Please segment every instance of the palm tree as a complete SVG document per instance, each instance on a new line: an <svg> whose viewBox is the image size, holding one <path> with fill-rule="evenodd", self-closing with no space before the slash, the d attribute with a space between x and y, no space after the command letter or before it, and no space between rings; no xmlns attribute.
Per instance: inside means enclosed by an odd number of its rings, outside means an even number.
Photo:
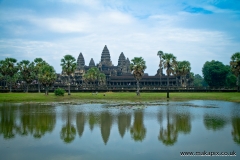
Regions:
<svg viewBox="0 0 240 160"><path fill-rule="evenodd" d="M84 73L84 78L85 82L89 82L94 83L97 81L99 73L100 73L97 67L93 67L89 69L85 75Z"/></svg>
<svg viewBox="0 0 240 160"><path fill-rule="evenodd" d="M45 64L47 63L41 58L36 58L34 59L35 65L35 70L37 71L35 71L37 74L36 78L37 76L38 86L38 92L40 93L41 92L40 89L40 83L38 77L39 71L40 73L40 68Z"/></svg>
<svg viewBox="0 0 240 160"><path fill-rule="evenodd" d="M178 67L179 73L181 77L181 86L182 84L182 75L183 77L184 83L184 87L186 87L187 86L186 77L190 72L191 68L190 66L190 62L188 61L180 61L176 64L178 64Z"/></svg>
<svg viewBox="0 0 240 160"><path fill-rule="evenodd" d="M237 85L236 83L237 87L237 91L239 92L240 86L240 52L238 52L234 54L231 56L231 59L230 64L232 72L234 73L237 78Z"/></svg>
<svg viewBox="0 0 240 160"><path fill-rule="evenodd" d="M130 60L133 62L130 65L130 69L134 76L137 82L137 94L139 97L140 93L139 82L142 78L142 77L144 74L144 70L147 68L144 60L142 57L134 57L134 59Z"/></svg>
<svg viewBox="0 0 240 160"><path fill-rule="evenodd" d="M98 81L100 85L104 85L106 81L106 77L104 73L100 73L98 76Z"/></svg>
<svg viewBox="0 0 240 160"><path fill-rule="evenodd" d="M166 68L167 78L167 98L169 98L169 76L172 74L174 74L174 69L177 63L176 58L173 54L169 53L165 53L162 55L163 61L163 66L165 70Z"/></svg>
<svg viewBox="0 0 240 160"><path fill-rule="evenodd" d="M5 58L5 60L1 60L0 63L0 72L5 78L7 83L9 83L10 92L12 92L12 83L16 81L17 80L16 76L19 69L17 65L16 66L17 60L13 58Z"/></svg>
<svg viewBox="0 0 240 160"><path fill-rule="evenodd" d="M53 67L48 64L43 65L40 69L40 71L38 75L39 82L45 87L45 94L48 95L48 91L50 86L55 82L57 77L56 74L56 73Z"/></svg>
<svg viewBox="0 0 240 160"><path fill-rule="evenodd" d="M104 84L106 80L106 77L104 73L101 73L97 67L93 67L89 69L86 74L84 74L83 78L85 82L90 82L95 84L96 81L98 81L98 85Z"/></svg>
<svg viewBox="0 0 240 160"><path fill-rule="evenodd" d="M162 69L162 57L164 53L162 52L164 51L158 51L157 55L158 55L160 59L159 68L160 84L161 87L161 83Z"/></svg>
<svg viewBox="0 0 240 160"><path fill-rule="evenodd" d="M33 62L29 63L31 62L27 60L23 60L19 63L18 64L20 71L20 73L22 78L26 83L27 85L26 92L28 92L29 84L32 83L36 76L35 67Z"/></svg>
<svg viewBox="0 0 240 160"><path fill-rule="evenodd" d="M62 71L66 73L68 76L68 95L72 95L70 93L70 76L73 72L74 73L75 70L77 65L76 62L76 60L73 56L69 55L65 55L63 59L61 59L61 61Z"/></svg>

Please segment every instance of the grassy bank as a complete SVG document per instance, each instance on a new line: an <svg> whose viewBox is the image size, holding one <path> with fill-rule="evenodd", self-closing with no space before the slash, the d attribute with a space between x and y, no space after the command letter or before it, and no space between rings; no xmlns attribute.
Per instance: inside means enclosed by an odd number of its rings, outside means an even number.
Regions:
<svg viewBox="0 0 240 160"><path fill-rule="evenodd" d="M56 102L77 101L89 101L96 102L104 100L109 101L119 101L123 100L135 102L133 101L146 101L167 100L166 95L166 93L141 93L141 96L136 96L136 94L131 92L107 92L104 97L104 93L99 93L96 95L92 95L92 93L73 93L69 96L66 94L62 97L55 96L52 92L47 96L42 93L0 93L0 102L12 102L16 103L21 102ZM232 93L210 92L198 93L192 92L186 93L180 92L182 93L170 93L170 97L169 100L219 100L235 102L240 102L240 93Z"/></svg>

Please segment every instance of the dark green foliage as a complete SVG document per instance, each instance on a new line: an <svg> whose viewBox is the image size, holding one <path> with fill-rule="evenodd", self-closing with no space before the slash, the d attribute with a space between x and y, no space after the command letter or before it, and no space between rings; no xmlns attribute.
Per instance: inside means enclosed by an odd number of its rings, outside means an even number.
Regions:
<svg viewBox="0 0 240 160"><path fill-rule="evenodd" d="M214 87L218 88L224 86L226 82L226 78L229 72L229 70L227 66L223 65L223 63L218 61L213 60L210 62L205 62L204 67L203 65L202 71L204 78L204 79L210 87Z"/></svg>
<svg viewBox="0 0 240 160"><path fill-rule="evenodd" d="M93 67L89 69L86 74L84 74L83 78L85 82L86 83L90 82L95 83L93 82L98 81L98 85L104 85L106 81L106 76L103 72L102 74L97 67Z"/></svg>
<svg viewBox="0 0 240 160"><path fill-rule="evenodd" d="M65 90L61 88L57 88L54 92L56 96L64 96Z"/></svg>
<svg viewBox="0 0 240 160"><path fill-rule="evenodd" d="M20 74L23 80L26 82L27 86L26 92L28 92L29 83L30 85L33 81L34 80L36 79L37 74L35 70L35 66L33 62L29 63L31 62L27 60L22 60L19 64L18 62L19 71L20 69Z"/></svg>
<svg viewBox="0 0 240 160"><path fill-rule="evenodd" d="M40 71L38 75L39 82L45 87L45 94L48 95L48 93L49 87L55 83L56 79L57 78L56 73L53 67L48 64L43 65L40 69Z"/></svg>
<svg viewBox="0 0 240 160"><path fill-rule="evenodd" d="M237 80L236 76L231 73L230 72L226 78L226 87L231 88L232 88L236 86L236 82Z"/></svg>
<svg viewBox="0 0 240 160"><path fill-rule="evenodd" d="M16 82L17 78L17 73L19 69L17 65L16 66L17 60L13 58L5 58L5 60L1 60L0 63L0 72L2 76L7 82L9 84L10 92L12 91L12 85Z"/></svg>
<svg viewBox="0 0 240 160"><path fill-rule="evenodd" d="M201 75L197 74L195 75L194 76L194 86L197 87L206 87L207 85L205 81L204 80Z"/></svg>

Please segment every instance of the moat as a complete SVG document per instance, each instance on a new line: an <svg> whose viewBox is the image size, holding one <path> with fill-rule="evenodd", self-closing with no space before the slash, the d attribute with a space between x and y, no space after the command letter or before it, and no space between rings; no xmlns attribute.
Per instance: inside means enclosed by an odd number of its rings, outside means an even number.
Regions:
<svg viewBox="0 0 240 160"><path fill-rule="evenodd" d="M133 104L129 103L123 104L59 104L52 105L28 104L0 104L0 147L1 159L33 159L37 160L46 159L108 159L188 159L193 157L180 156L180 152L236 152L236 156L232 156L231 159L238 159L240 154L240 103L227 102L221 101L212 101L197 100L193 101L173 102L162 101L164 102L141 104ZM210 159L222 159L227 157L214 156ZM202 156L196 156L195 159L204 159L209 158Z"/></svg>

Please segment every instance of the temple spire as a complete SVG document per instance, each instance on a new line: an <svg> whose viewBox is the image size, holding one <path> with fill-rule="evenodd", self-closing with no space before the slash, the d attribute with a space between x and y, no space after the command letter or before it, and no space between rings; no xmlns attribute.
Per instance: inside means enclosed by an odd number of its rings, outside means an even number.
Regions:
<svg viewBox="0 0 240 160"><path fill-rule="evenodd" d="M105 45L101 55L101 63L105 65L110 66L112 65L110 54L110 53L106 45Z"/></svg>
<svg viewBox="0 0 240 160"><path fill-rule="evenodd" d="M92 57L89 64L89 67L95 67L95 63Z"/></svg>
<svg viewBox="0 0 240 160"><path fill-rule="evenodd" d="M85 61L83 56L81 52L80 53L77 60L77 68L79 69L85 66Z"/></svg>

